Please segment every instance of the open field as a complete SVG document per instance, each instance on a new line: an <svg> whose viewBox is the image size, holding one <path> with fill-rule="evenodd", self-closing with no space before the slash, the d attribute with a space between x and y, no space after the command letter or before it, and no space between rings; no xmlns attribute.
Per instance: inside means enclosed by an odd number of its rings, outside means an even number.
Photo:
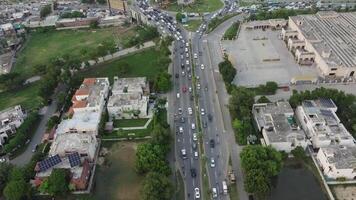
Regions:
<svg viewBox="0 0 356 200"><path fill-rule="evenodd" d="M81 76L86 77L109 77L111 81L114 76L123 77L129 77L146 76L151 81L159 72L163 70L167 70L167 66L160 66L157 59L160 53L160 52L151 48L152 49L147 49L141 52L134 54L121 58L102 63L94 67L92 67L87 70L80 73ZM125 65L124 70L122 66Z"/></svg>
<svg viewBox="0 0 356 200"><path fill-rule="evenodd" d="M219 0L195 0L194 3L190 4L186 6L182 5L178 5L176 1L168 6L167 10L171 11L182 12L197 12L195 13L211 12L217 10L222 7L223 7L223 3Z"/></svg>
<svg viewBox="0 0 356 200"><path fill-rule="evenodd" d="M33 75L33 67L42 64L47 65L50 61L58 56L68 55L82 58L82 60L88 59L89 52L96 48L101 42L108 40L113 40L118 41L123 36L127 37L135 32L131 29L127 30L123 30L111 27L112 28L107 28L91 30L88 29L72 30L50 31L46 32L32 32L28 41L24 44L24 48L19 53L13 71L23 74L27 77ZM84 55L81 53L84 49L88 52Z"/></svg>
<svg viewBox="0 0 356 200"><path fill-rule="evenodd" d="M134 137L141 138L146 136L150 136L151 133L153 129L153 121L151 121L151 122L147 127L146 129L128 130L122 130L114 131L111 133L107 133L104 135L103 136L104 139L117 138L127 138L128 136L128 134L133 134L136 136Z"/></svg>
<svg viewBox="0 0 356 200"><path fill-rule="evenodd" d="M202 22L202 20L190 20L185 24L187 25L184 25L185 28L190 31L195 32L201 24Z"/></svg>
<svg viewBox="0 0 356 200"><path fill-rule="evenodd" d="M96 174L95 187L93 191L93 199L129 200L135 200L140 199L140 187L143 177L137 175L134 169L134 164L136 156L136 148L138 143L132 142L104 142L102 146L107 147L110 153L106 157L106 164L97 168Z"/></svg>
<svg viewBox="0 0 356 200"><path fill-rule="evenodd" d="M36 108L41 104L42 100L42 98L38 96L39 83L35 83L27 86L21 89L14 91L14 90L3 92L0 93L0 110L2 110L6 108L20 104L24 108L28 110L35 108Z"/></svg>
<svg viewBox="0 0 356 200"><path fill-rule="evenodd" d="M138 119L124 119L114 120L114 126L117 127L137 127L144 126L149 119L150 118L140 118Z"/></svg>

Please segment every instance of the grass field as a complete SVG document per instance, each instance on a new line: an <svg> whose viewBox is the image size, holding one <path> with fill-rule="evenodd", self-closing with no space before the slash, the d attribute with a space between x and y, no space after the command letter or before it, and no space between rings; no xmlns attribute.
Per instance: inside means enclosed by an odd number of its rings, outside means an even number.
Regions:
<svg viewBox="0 0 356 200"><path fill-rule="evenodd" d="M35 83L30 85L19 90L2 92L0 94L0 110L2 110L6 108L20 104L22 107L28 110L35 108L36 108L41 104L42 100L38 95L39 83Z"/></svg>
<svg viewBox="0 0 356 200"><path fill-rule="evenodd" d="M183 26L188 30L191 31L195 32L193 31L196 31L201 24L202 22L202 20L189 20L187 24Z"/></svg>
<svg viewBox="0 0 356 200"><path fill-rule="evenodd" d="M128 130L122 130L114 131L111 133L107 133L104 135L103 136L104 139L117 138L127 138L129 134L134 134L136 138L141 138L150 135L153 129L153 123L151 120L151 122L147 127L146 129ZM132 137L131 135L130 137Z"/></svg>
<svg viewBox="0 0 356 200"><path fill-rule="evenodd" d="M69 54L72 56L82 56L81 52L84 48L89 52L98 46L103 41L112 39L118 41L123 36L127 37L129 35L135 32L132 30L120 30L116 28L102 28L104 29L88 30L89 29L72 30L50 31L45 33L37 32L30 33L30 37L26 43L24 49L19 54L13 70L30 77L33 73L33 67L40 64L49 64L50 60L58 56ZM84 55L83 59L88 58Z"/></svg>
<svg viewBox="0 0 356 200"><path fill-rule="evenodd" d="M117 127L137 127L144 126L149 119L150 118L141 118L139 119L124 119L114 120L114 126Z"/></svg>
<svg viewBox="0 0 356 200"><path fill-rule="evenodd" d="M219 0L195 0L195 2L191 4L186 6L182 5L178 5L176 1L168 6L167 10L171 11L182 12L198 12L196 13L211 12L217 10L222 7L223 7L223 3Z"/></svg>
<svg viewBox="0 0 356 200"><path fill-rule="evenodd" d="M139 176L135 171L134 163L136 158L136 148L139 143L131 142L104 142L101 144L109 149L109 153L106 157L106 164L97 168L95 181L96 185L93 192L93 199L101 200L102 199L125 200L135 200L140 199L140 188L143 177Z"/></svg>
<svg viewBox="0 0 356 200"><path fill-rule="evenodd" d="M151 80L162 70L167 70L167 66L159 66L157 59L160 53L160 52L152 48L151 49L147 49L141 52L124 57L116 60L112 60L98 65L80 73L81 76L86 77L109 77L111 81L114 76L123 77L131 77L144 76ZM128 65L123 71L120 65Z"/></svg>

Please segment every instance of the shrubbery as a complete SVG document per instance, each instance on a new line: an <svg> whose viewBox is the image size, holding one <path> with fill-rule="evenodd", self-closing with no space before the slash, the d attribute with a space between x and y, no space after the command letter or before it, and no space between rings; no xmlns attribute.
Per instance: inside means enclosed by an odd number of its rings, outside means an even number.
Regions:
<svg viewBox="0 0 356 200"><path fill-rule="evenodd" d="M241 22L237 21L231 25L225 32L223 36L223 39L226 40L231 40L236 39L236 38L240 24L240 23Z"/></svg>

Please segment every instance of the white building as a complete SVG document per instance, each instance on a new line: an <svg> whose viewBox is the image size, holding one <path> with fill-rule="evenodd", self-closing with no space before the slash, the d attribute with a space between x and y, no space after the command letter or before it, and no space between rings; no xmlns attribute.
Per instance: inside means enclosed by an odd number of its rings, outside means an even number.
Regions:
<svg viewBox="0 0 356 200"><path fill-rule="evenodd" d="M293 110L288 102L277 102L275 103L268 103L254 104L252 110L256 124L257 124L259 131L261 131L264 138L266 144L271 146L279 151L284 151L288 153L299 145L305 149L307 145L307 141L304 133L299 127L296 123Z"/></svg>
<svg viewBox="0 0 356 200"><path fill-rule="evenodd" d="M347 179L356 179L356 146L348 147L340 145L331 145L333 146L324 147L320 148L317 155L317 159L322 170L325 176L329 178L334 179L343 177Z"/></svg>
<svg viewBox="0 0 356 200"><path fill-rule="evenodd" d="M330 99L321 99L313 101L304 101L301 106L297 106L296 113L297 117L303 129L306 133L308 138L311 138L312 143L314 148L327 147L332 145L355 146L354 139L344 126L340 121L336 114L337 108L333 101Z"/></svg>
<svg viewBox="0 0 356 200"><path fill-rule="evenodd" d="M16 106L0 111L0 146L2 146L5 142L8 137L9 136L15 133L16 133L16 131L24 121L27 116L22 109L20 105L16 105Z"/></svg>
<svg viewBox="0 0 356 200"><path fill-rule="evenodd" d="M122 118L129 118L138 117L142 118L147 117L148 113L149 89L149 85L145 77L129 78L120 78L114 77L114 83L112 87L112 96L110 96L107 106L108 112L110 116L117 119Z"/></svg>

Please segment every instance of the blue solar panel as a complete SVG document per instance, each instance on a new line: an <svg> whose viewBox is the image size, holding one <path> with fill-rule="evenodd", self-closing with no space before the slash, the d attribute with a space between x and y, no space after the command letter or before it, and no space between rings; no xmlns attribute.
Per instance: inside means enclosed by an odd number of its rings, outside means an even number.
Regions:
<svg viewBox="0 0 356 200"><path fill-rule="evenodd" d="M70 166L72 167L80 165L81 161L80 160L80 156L78 152L74 152L76 153L73 153L69 155L68 154L69 163L70 161Z"/></svg>
<svg viewBox="0 0 356 200"><path fill-rule="evenodd" d="M335 105L331 99L328 99L323 98L319 99L320 103L323 107L330 108L334 108L335 106Z"/></svg>
<svg viewBox="0 0 356 200"><path fill-rule="evenodd" d="M49 169L54 166L62 162L62 161L58 154L57 155L49 157L44 160L40 162L39 161L39 165L40 171L47 171L45 170Z"/></svg>
<svg viewBox="0 0 356 200"><path fill-rule="evenodd" d="M321 114L328 117L334 117L333 113L329 110L321 109L320 110Z"/></svg>

